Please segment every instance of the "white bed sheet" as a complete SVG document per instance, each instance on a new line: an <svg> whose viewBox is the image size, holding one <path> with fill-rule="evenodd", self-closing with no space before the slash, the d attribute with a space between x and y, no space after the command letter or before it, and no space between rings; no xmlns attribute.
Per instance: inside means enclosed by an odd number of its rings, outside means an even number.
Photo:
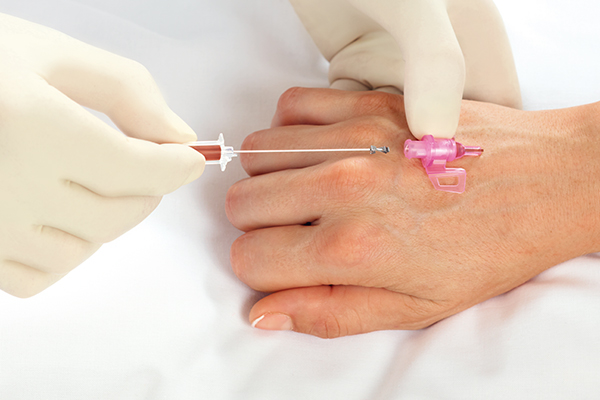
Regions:
<svg viewBox="0 0 600 400"><path fill-rule="evenodd" d="M517 399L600 399L600 255L588 255L555 267L522 286L418 332L388 331L326 341L297 333L252 330L247 321L248 309L261 296L241 284L231 271L228 259L230 245L239 234L224 217L224 196L229 185L246 175L235 160L225 173L209 166L201 179L164 198L158 209L138 227L106 246L59 283L29 300L19 300L0 292L0 400L27 399ZM56 28L79 39L142 62L153 74L170 105L198 132L200 139L214 139L223 131L228 143L237 147L248 133L268 126L279 96L288 86L326 86L326 66L286 0L0 0L0 11ZM599 4L594 0L567 1L497 0L513 45L526 109L558 108L600 100Z"/></svg>

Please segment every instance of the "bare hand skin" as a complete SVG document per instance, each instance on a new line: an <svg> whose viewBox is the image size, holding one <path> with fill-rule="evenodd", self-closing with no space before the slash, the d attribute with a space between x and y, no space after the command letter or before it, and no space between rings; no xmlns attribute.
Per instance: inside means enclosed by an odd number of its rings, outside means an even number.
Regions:
<svg viewBox="0 0 600 400"><path fill-rule="evenodd" d="M247 156L241 159L250 177L233 185L226 196L229 221L245 233L231 247L231 263L238 278L256 290L273 293L255 304L249 317L259 329L289 329L326 338L390 329L420 329L490 298L515 288L548 268L575 257L600 250L600 178L599 138L595 133L598 104L554 111L526 112L495 105L464 101L456 140L466 145L480 145L486 150L482 157L450 163L467 169L467 191L461 195L435 191L419 161L404 158L401 145L411 136L406 124L402 96L373 92L346 92L327 89L294 89L282 95L271 129L253 133L245 140L244 148L364 147L372 144L391 146L389 155L299 155Z"/></svg>

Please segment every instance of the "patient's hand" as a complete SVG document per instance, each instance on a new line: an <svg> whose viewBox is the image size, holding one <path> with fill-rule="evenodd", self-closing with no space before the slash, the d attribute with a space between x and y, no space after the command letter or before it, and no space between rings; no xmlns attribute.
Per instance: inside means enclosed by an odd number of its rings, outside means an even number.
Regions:
<svg viewBox="0 0 600 400"><path fill-rule="evenodd" d="M525 112L488 104L464 101L456 140L466 145L480 145L486 150L482 157L454 162L467 170L467 189L464 195L435 191L419 161L406 159L402 153L403 142L412 136L406 126L402 96L371 92L354 93L324 89L291 89L280 100L273 128L250 135L245 142L245 148L365 147L372 144L391 146L390 154L362 155L252 155L241 159L251 178L236 183L227 194L227 210L230 221L245 233L232 245L231 264L239 279L258 291L275 292L259 301L250 312L250 319L260 329L289 329L322 337L335 337L385 329L420 329L519 285L548 268L579 255L600 250L600 192L598 140L590 137L598 104L554 111Z"/></svg>

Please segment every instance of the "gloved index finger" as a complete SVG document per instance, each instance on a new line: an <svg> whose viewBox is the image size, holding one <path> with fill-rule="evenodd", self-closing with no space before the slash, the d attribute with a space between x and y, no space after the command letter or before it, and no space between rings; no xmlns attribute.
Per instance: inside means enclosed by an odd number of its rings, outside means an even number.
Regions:
<svg viewBox="0 0 600 400"><path fill-rule="evenodd" d="M82 42L55 30L7 15L0 14L0 23L9 28L9 32L14 32L15 37L3 38L9 42L29 48L29 52L23 51L27 65L50 84L79 104L104 113L109 116L121 130L129 136L153 141L159 143L183 143L196 140L196 134L185 122L168 107L155 81L147 69L137 62Z"/></svg>
<svg viewBox="0 0 600 400"><path fill-rule="evenodd" d="M106 196L162 196L198 178L204 172L205 159L200 153L187 146L180 144L159 144L135 138L125 138L127 142L117 149L111 149L108 158L112 160L109 166L99 160L99 168L94 171L88 170L86 178L82 178L80 184L97 193Z"/></svg>
<svg viewBox="0 0 600 400"><path fill-rule="evenodd" d="M52 93L44 103L44 107L38 107L38 114L24 123L33 125L27 128L32 131L43 129L45 134L32 145L40 147L43 158L54 157L50 161L65 180L74 182L102 196L160 196L170 192L200 176L204 168L204 157L196 151L182 144L165 144L161 145L148 141L128 137L86 111L77 104L55 89L45 86Z"/></svg>
<svg viewBox="0 0 600 400"><path fill-rule="evenodd" d="M390 33L399 44L405 63L405 84L404 89L406 116L412 134L418 138L428 133L439 138L452 138L457 128L465 80L465 64L461 49L448 15L445 2L440 0L399 1L391 0L381 0L375 8L369 0L347 0L376 21Z"/></svg>
<svg viewBox="0 0 600 400"><path fill-rule="evenodd" d="M120 196L160 196L169 193L199 177L204 169L204 158L201 154L185 145L177 144L165 144L161 145L138 139L125 137L122 142L107 140L88 153L89 157L87 161L82 160L87 166L67 173L71 180L103 196L115 197Z"/></svg>

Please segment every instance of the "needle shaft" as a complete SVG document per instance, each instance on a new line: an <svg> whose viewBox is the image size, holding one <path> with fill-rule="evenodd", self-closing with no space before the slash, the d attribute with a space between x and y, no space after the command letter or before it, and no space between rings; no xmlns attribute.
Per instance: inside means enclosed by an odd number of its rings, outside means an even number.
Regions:
<svg viewBox="0 0 600 400"><path fill-rule="evenodd" d="M330 149L289 149L267 150L233 150L234 153L240 154L263 153L288 153L311 152L369 152L372 154L376 152L388 153L390 149L386 146L380 147L371 146L370 148L352 148Z"/></svg>
<svg viewBox="0 0 600 400"><path fill-rule="evenodd" d="M302 152L334 152L343 151L347 152L356 151L356 152L363 151L370 151L370 149L366 148L364 149L290 149L268 150L234 150L234 153L242 154L251 153L281 153Z"/></svg>

